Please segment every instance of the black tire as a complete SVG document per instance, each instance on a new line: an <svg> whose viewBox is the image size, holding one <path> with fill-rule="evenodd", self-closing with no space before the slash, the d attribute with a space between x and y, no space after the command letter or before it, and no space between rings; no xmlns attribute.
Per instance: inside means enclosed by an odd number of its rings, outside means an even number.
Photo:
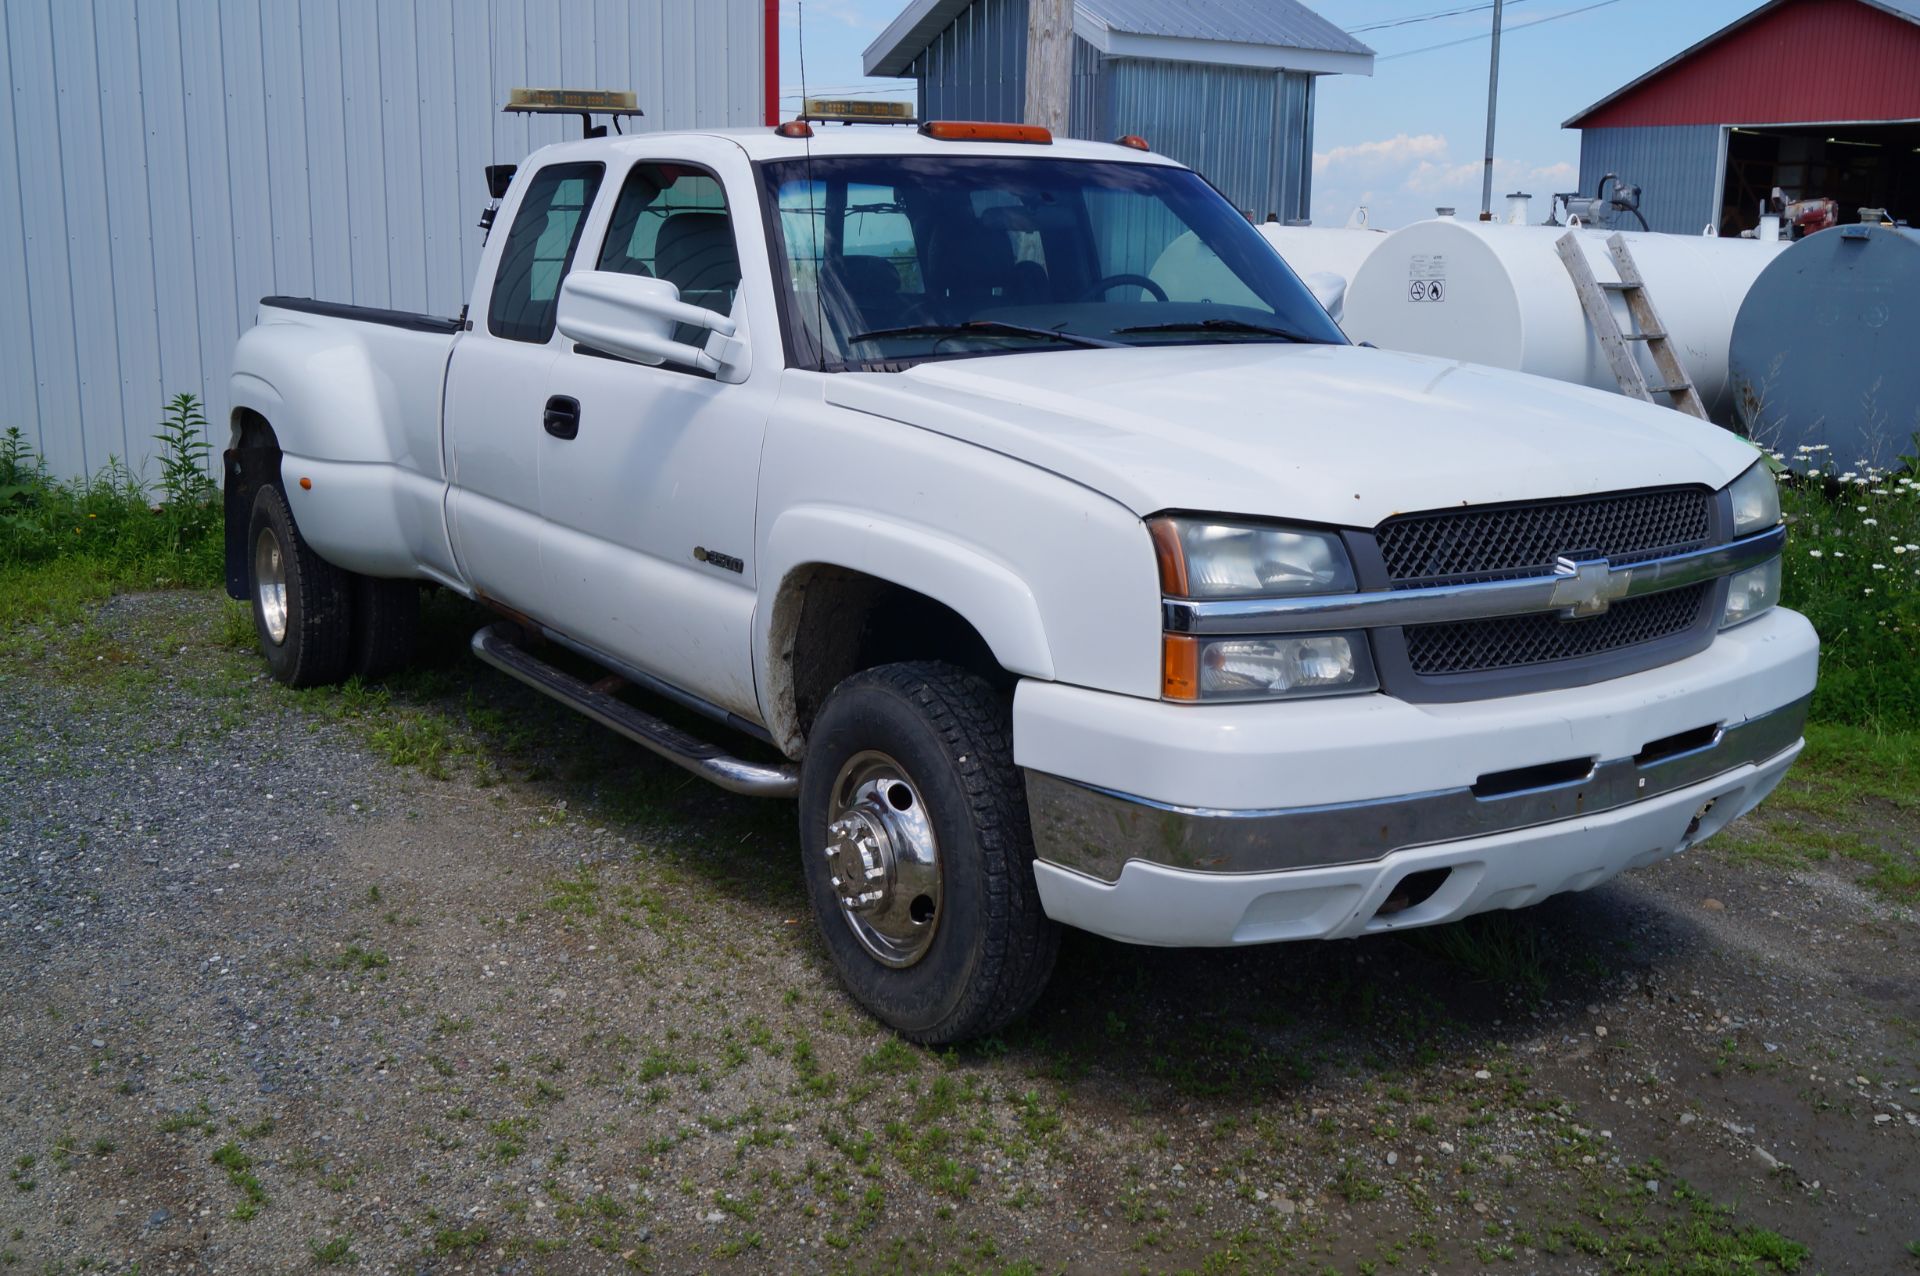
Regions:
<svg viewBox="0 0 1920 1276"><path fill-rule="evenodd" d="M349 575L318 556L301 537L279 484L269 482L257 491L249 521L245 552L249 596L259 642L274 679L294 688L338 683L346 676L352 633ZM262 537L270 535L279 552L279 571L284 584L284 619L277 635L266 606L267 590L262 589Z"/></svg>
<svg viewBox="0 0 1920 1276"><path fill-rule="evenodd" d="M420 612L420 590L416 581L379 578L352 574L351 643L347 673L369 680L383 678L406 667L414 656Z"/></svg>
<svg viewBox="0 0 1920 1276"><path fill-rule="evenodd" d="M801 777L800 828L808 890L823 937L843 984L868 1011L910 1040L936 1046L992 1033L1024 1013L1042 993L1057 957L1060 928L1043 913L1034 879L1032 843L1022 778L1012 759L1010 710L1006 698L976 675L945 664L909 663L877 667L845 680L830 694L813 726ZM940 900L928 946L909 966L884 965L857 936L836 890L827 855L828 829L843 768L872 751L898 761L922 797L938 848Z"/></svg>

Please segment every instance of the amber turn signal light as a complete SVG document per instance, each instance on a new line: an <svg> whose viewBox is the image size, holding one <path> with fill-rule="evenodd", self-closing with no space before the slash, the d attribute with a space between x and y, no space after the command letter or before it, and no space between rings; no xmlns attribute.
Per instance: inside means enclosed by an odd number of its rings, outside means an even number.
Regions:
<svg viewBox="0 0 1920 1276"><path fill-rule="evenodd" d="M1200 646L1198 639L1185 635L1163 634L1163 696L1170 700L1194 701L1198 699L1199 654Z"/></svg>
<svg viewBox="0 0 1920 1276"><path fill-rule="evenodd" d="M1168 597L1183 598L1189 594L1185 556L1176 525L1169 519L1154 519L1147 524L1155 552L1162 593Z"/></svg>
<svg viewBox="0 0 1920 1276"><path fill-rule="evenodd" d="M927 121L920 126L919 133L935 140L960 141L989 141L1031 144L1050 144L1052 140L1051 131L1044 127L1031 125L957 121Z"/></svg>

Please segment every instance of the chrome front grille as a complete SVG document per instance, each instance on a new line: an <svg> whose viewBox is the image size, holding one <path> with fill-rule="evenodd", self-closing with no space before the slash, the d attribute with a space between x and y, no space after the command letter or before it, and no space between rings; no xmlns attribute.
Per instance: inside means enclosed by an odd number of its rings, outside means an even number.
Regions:
<svg viewBox="0 0 1920 1276"><path fill-rule="evenodd" d="M1423 512L1392 517L1376 528L1376 539L1393 588L1456 584L1550 574L1561 555L1604 556L1616 566L1703 548L1713 537L1713 494L1704 488L1686 487L1607 494L1556 501Z"/></svg>
<svg viewBox="0 0 1920 1276"><path fill-rule="evenodd" d="M1388 519L1375 529L1375 540L1391 591L1553 577L1560 558L1604 558L1615 568L1705 549L1721 540L1713 492L1700 487L1674 487L1557 500L1412 513ZM1385 662L1402 670L1401 692L1418 698L1422 689L1452 685L1458 675L1508 674L1514 690L1554 684L1556 665L1621 667L1623 662L1644 666L1684 655L1705 639L1713 581L1613 601L1605 613L1576 619L1550 609L1507 617L1406 625L1388 647L1399 657ZM1487 690L1484 678L1461 684Z"/></svg>
<svg viewBox="0 0 1920 1276"><path fill-rule="evenodd" d="M1403 630L1412 671L1421 677L1520 668L1602 654L1685 634L1697 624L1712 585L1702 583L1617 602L1606 613L1586 619L1564 620L1553 613L1537 613L1507 618L1407 627Z"/></svg>

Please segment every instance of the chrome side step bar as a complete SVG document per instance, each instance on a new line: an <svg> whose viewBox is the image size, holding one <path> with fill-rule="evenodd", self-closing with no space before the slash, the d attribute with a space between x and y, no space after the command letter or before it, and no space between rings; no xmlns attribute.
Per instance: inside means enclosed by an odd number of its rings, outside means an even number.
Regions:
<svg viewBox="0 0 1920 1276"><path fill-rule="evenodd" d="M518 626L502 621L478 630L470 645L479 659L688 771L728 791L749 796L787 798L798 795L798 766L789 763L763 764L742 760L590 685L532 655L516 641Z"/></svg>

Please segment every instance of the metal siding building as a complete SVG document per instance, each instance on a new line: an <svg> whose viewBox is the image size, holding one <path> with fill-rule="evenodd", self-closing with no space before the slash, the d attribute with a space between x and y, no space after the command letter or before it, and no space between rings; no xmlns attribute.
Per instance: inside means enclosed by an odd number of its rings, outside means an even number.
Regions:
<svg viewBox="0 0 1920 1276"><path fill-rule="evenodd" d="M1641 212L1653 230L1677 233L1697 233L1718 223L1719 203L1715 175L1723 150L1722 129L1713 125L1675 125L1665 126L1585 129L1581 140L1579 190L1592 195L1606 174L1616 174L1643 187Z"/></svg>
<svg viewBox="0 0 1920 1276"><path fill-rule="evenodd" d="M1257 217L1303 218L1310 204L1314 79L1323 73L1371 73L1372 52L1294 0L1193 0L1175 8L1154 0L1077 0L1069 132L1079 138L1108 141L1125 134L1145 135L1157 150L1202 172L1240 208ZM915 0L866 52L867 74L911 76L917 84L921 117L1018 121L1024 112L1028 0Z"/></svg>
<svg viewBox="0 0 1920 1276"><path fill-rule="evenodd" d="M1920 203L1920 169L1910 163L1920 127L1920 0L1770 0L1581 112L1563 126L1582 130L1581 187L1589 195L1608 171L1644 188L1642 213L1657 232L1696 233L1709 224L1731 234L1758 220L1754 204L1776 174L1783 189L1807 195L1850 193L1842 148L1880 147L1890 175L1858 190L1872 191L1897 215L1920 217L1920 207L1893 207L1905 197Z"/></svg>
<svg viewBox="0 0 1920 1276"><path fill-rule="evenodd" d="M475 217L485 200L484 165L521 160L532 148L579 135L578 118L503 115L499 108L515 85L632 88L653 129L742 125L764 120L769 0L4 0L0 35L0 429L18 425L59 476L96 474L111 456L145 469L163 399L184 390L203 398L217 448L224 443L230 352L264 294L307 296L451 315L463 305L481 245Z"/></svg>

